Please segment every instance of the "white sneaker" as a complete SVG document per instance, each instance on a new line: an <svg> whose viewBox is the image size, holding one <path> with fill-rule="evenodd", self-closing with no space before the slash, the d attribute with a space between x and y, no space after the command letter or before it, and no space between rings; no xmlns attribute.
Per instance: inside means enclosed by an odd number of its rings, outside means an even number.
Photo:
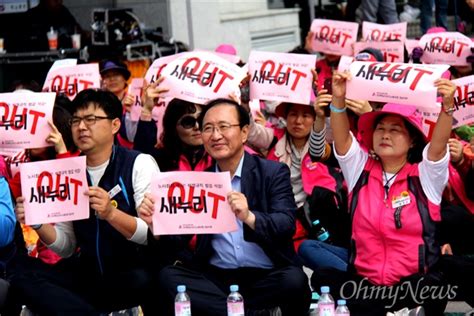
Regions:
<svg viewBox="0 0 474 316"><path fill-rule="evenodd" d="M401 21L404 22L412 22L417 19L420 14L420 9L416 8L413 7L407 4L407 5L404 6L404 10L399 16Z"/></svg>

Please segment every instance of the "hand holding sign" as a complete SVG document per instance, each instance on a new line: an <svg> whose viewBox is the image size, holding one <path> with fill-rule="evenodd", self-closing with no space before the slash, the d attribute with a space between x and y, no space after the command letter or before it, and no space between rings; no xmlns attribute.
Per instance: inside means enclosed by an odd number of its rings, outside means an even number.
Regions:
<svg viewBox="0 0 474 316"><path fill-rule="evenodd" d="M63 154L67 152L67 149L63 139L62 135L51 120L48 120L48 125L51 127L52 131L48 136L45 141L49 143L49 144L54 145L56 153L59 154Z"/></svg>
<svg viewBox="0 0 474 316"><path fill-rule="evenodd" d="M332 91L333 97L338 98L345 98L346 92L346 81L350 80L351 79L351 75L348 71L342 72L338 72L336 71L333 75Z"/></svg>
<svg viewBox="0 0 474 316"><path fill-rule="evenodd" d="M89 196L90 202L90 207L96 211L97 216L101 219L109 221L113 218L114 213L117 209L112 205L109 195L104 189L96 186L91 186L85 194Z"/></svg>
<svg viewBox="0 0 474 316"><path fill-rule="evenodd" d="M442 96L443 102L442 100L442 104L445 110L448 110L454 108L454 95L456 91L456 86L454 83L447 79L437 79L434 83L437 88L437 90L438 94Z"/></svg>
<svg viewBox="0 0 474 316"><path fill-rule="evenodd" d="M144 100L143 105L143 109L149 111L149 113L151 113L153 109L154 106L163 98L163 94L164 94L169 91L169 89L159 85L164 81L164 77L159 77L156 81L146 86L144 90L143 98Z"/></svg>
<svg viewBox="0 0 474 316"><path fill-rule="evenodd" d="M145 193L144 198L137 211L140 218L145 221L150 228L152 227L152 219L154 212L154 207L155 201L151 194L149 193Z"/></svg>
<svg viewBox="0 0 474 316"><path fill-rule="evenodd" d="M310 30L307 34L306 38L305 39L305 44L304 48L307 52L312 53L313 53L312 41L313 41L314 34L315 33Z"/></svg>
<svg viewBox="0 0 474 316"><path fill-rule="evenodd" d="M16 200L15 211L17 221L21 223L21 224L25 224L25 211L24 204L25 198L21 196L19 198L18 196Z"/></svg>
<svg viewBox="0 0 474 316"><path fill-rule="evenodd" d="M233 191L228 194L227 198L232 211L233 211L237 218L251 227L255 226L254 225L254 220L251 219L255 216L249 211L247 199L244 194L239 192Z"/></svg>
<svg viewBox="0 0 474 316"><path fill-rule="evenodd" d="M365 113L373 111L372 110L372 108L369 102L365 100L358 100L346 99L346 105L348 109L349 109L359 116Z"/></svg>
<svg viewBox="0 0 474 316"><path fill-rule="evenodd" d="M123 107L125 108L127 112L130 112L131 110L131 108L135 102L135 96L131 94L127 94L123 100L122 103Z"/></svg>

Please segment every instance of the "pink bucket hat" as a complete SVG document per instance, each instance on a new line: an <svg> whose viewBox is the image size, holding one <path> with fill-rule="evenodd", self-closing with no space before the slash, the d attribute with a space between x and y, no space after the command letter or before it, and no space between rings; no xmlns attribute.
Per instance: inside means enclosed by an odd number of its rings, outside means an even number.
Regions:
<svg viewBox="0 0 474 316"><path fill-rule="evenodd" d="M359 118L358 125L358 131L362 145L368 149L373 149L373 134L375 126L374 126L376 119L382 115L392 114L401 116L419 132L424 142L427 143L428 139L424 133L422 122L422 113L414 106L389 103L384 106L382 110L370 112L363 115Z"/></svg>
<svg viewBox="0 0 474 316"><path fill-rule="evenodd" d="M426 34L430 34L435 33L445 32L447 31L444 27L436 26L437 27L432 27L427 30L426 33Z"/></svg>
<svg viewBox="0 0 474 316"><path fill-rule="evenodd" d="M216 46L215 52L227 54L232 55L237 55L237 51L235 47L233 45L229 44L220 44L217 48Z"/></svg>

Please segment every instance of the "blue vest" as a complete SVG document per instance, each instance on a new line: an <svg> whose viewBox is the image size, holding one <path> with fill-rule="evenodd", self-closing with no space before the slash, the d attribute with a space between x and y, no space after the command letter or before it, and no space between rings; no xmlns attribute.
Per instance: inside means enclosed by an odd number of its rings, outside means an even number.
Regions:
<svg viewBox="0 0 474 316"><path fill-rule="evenodd" d="M105 220L102 220L97 217L94 210L90 208L90 218L73 222L74 231L76 236L78 246L80 250L78 255L83 259L87 260L91 263L95 262L99 273L102 274L110 270L119 270L126 269L143 265L144 258L144 246L128 240ZM114 146L109 163L100 181L98 186L102 188L108 192L117 186L122 190L110 199L116 201L118 209L132 216L137 216L132 183L132 173L135 160L139 152L126 149L120 146Z"/></svg>

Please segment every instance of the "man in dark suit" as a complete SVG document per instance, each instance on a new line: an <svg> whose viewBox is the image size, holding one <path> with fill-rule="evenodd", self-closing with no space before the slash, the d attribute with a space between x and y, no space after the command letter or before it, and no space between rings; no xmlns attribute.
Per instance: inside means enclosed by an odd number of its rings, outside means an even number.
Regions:
<svg viewBox="0 0 474 316"><path fill-rule="evenodd" d="M287 165L262 159L244 152L244 147L249 131L249 115L243 108L233 101L225 99L211 101L201 115L202 121L201 127L203 142L206 150L214 159L216 163L209 171L230 171L233 191L228 194L228 201L236 217L238 230L230 233L209 235L198 235L195 249L191 264L186 263L166 267L159 272L159 285L162 292L160 298L161 303L167 304L170 314L177 284L185 284L191 299L192 315L227 315L226 300L229 293L229 285L238 284L245 301L246 315L270 315L279 308L283 315L307 315L311 296L307 278L297 260L292 241L292 237L295 230L295 217L296 207L290 181L290 173ZM139 210L140 216L150 223L153 205L152 198L146 198ZM165 236L160 241L165 242Z"/></svg>

